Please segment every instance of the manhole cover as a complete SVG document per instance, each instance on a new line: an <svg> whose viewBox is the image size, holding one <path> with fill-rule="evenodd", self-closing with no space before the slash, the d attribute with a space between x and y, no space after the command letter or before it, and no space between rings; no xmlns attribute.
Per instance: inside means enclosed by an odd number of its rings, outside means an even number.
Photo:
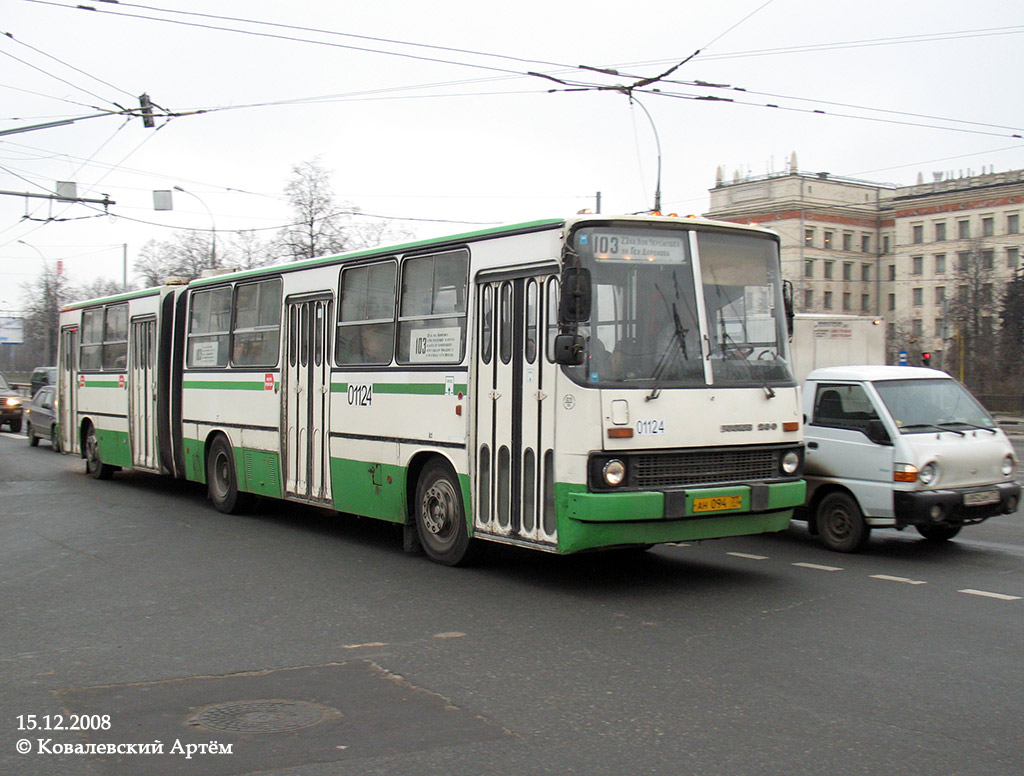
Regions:
<svg viewBox="0 0 1024 776"><path fill-rule="evenodd" d="M197 725L214 730L251 733L266 733L291 731L316 725L328 717L336 718L342 715L335 709L308 702L288 700L254 700L232 702L214 705L203 708L189 720L190 724Z"/></svg>

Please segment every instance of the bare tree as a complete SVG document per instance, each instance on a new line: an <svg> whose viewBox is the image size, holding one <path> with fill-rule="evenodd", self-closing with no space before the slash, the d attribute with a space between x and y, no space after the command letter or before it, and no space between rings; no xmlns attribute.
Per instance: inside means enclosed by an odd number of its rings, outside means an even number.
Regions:
<svg viewBox="0 0 1024 776"><path fill-rule="evenodd" d="M35 281L22 285L25 335L24 351L26 355L31 354L37 365L52 365L56 363L57 342L59 327L59 310L71 300L72 291L69 279L54 267L46 265Z"/></svg>
<svg viewBox="0 0 1024 776"><path fill-rule="evenodd" d="M213 268L213 261L208 240L202 232L186 231L178 231L171 239L164 241L150 240L141 248L135 263L136 273L142 277L146 285L151 286L162 285L168 277L183 277L192 279L200 276L204 270ZM217 264L224 263L224 257L220 257Z"/></svg>
<svg viewBox="0 0 1024 776"><path fill-rule="evenodd" d="M1003 284L996 275L994 268L994 250L986 249L980 240L972 240L967 251L958 252L956 265L953 275L956 291L949 305L955 360L950 363L950 372L954 369L967 385L977 392L989 391L992 382L998 378L999 367L992 355L996 340L998 316Z"/></svg>
<svg viewBox="0 0 1024 776"><path fill-rule="evenodd" d="M1007 284L1002 298L1000 336L1000 351L1005 390L1018 395L1024 392L1024 272L1018 270L1011 281Z"/></svg>
<svg viewBox="0 0 1024 776"><path fill-rule="evenodd" d="M294 223L280 231L277 241L282 255L294 261L350 251L408 238L408 233L394 227L390 221L368 221L360 219L360 210L349 203L337 204L330 180L331 172L324 167L320 157L295 165L292 169L292 177L284 190L292 208Z"/></svg>

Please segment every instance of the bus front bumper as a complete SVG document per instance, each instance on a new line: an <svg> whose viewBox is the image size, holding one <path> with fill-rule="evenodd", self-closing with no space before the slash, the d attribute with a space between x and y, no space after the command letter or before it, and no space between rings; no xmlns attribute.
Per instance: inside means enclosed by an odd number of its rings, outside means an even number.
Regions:
<svg viewBox="0 0 1024 776"><path fill-rule="evenodd" d="M566 553L601 547L653 544L781 531L788 527L794 508L805 503L805 482L799 480L663 492L589 493L581 486L563 494L564 519L559 526L559 552Z"/></svg>

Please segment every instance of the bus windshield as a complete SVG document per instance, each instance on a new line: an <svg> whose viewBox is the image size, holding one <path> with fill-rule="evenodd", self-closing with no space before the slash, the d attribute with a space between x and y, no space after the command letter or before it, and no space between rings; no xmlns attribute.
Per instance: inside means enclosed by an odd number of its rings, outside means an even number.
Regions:
<svg viewBox="0 0 1024 776"><path fill-rule="evenodd" d="M706 386L756 386L792 382L776 242L756 234L702 231L696 233L696 255L687 229L650 227L587 227L575 231L574 246L582 265L590 270L592 282L591 318L578 328L587 346L583 364L566 368L575 381L603 387L619 386L661 388Z"/></svg>

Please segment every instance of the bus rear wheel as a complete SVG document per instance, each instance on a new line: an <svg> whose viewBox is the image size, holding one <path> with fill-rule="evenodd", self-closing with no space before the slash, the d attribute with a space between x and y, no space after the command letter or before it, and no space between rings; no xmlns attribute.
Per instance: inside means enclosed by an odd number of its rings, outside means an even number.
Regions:
<svg viewBox="0 0 1024 776"><path fill-rule="evenodd" d="M470 558L471 541L469 537L461 491L456 474L448 463L435 458L425 466L418 481L415 506L415 517L418 535L424 551L431 560L443 565L456 566L468 562Z"/></svg>
<svg viewBox="0 0 1024 776"><path fill-rule="evenodd" d="M217 510L226 514L237 514L246 510L249 505L249 494L239 492L232 447L224 436L218 436L212 443L207 457L206 468L208 491L209 498Z"/></svg>
<svg viewBox="0 0 1024 776"><path fill-rule="evenodd" d="M100 457L99 448L95 428L90 424L86 433L85 444L86 471L88 475L95 479L102 480L106 480L111 478L115 470L113 466L103 463Z"/></svg>

